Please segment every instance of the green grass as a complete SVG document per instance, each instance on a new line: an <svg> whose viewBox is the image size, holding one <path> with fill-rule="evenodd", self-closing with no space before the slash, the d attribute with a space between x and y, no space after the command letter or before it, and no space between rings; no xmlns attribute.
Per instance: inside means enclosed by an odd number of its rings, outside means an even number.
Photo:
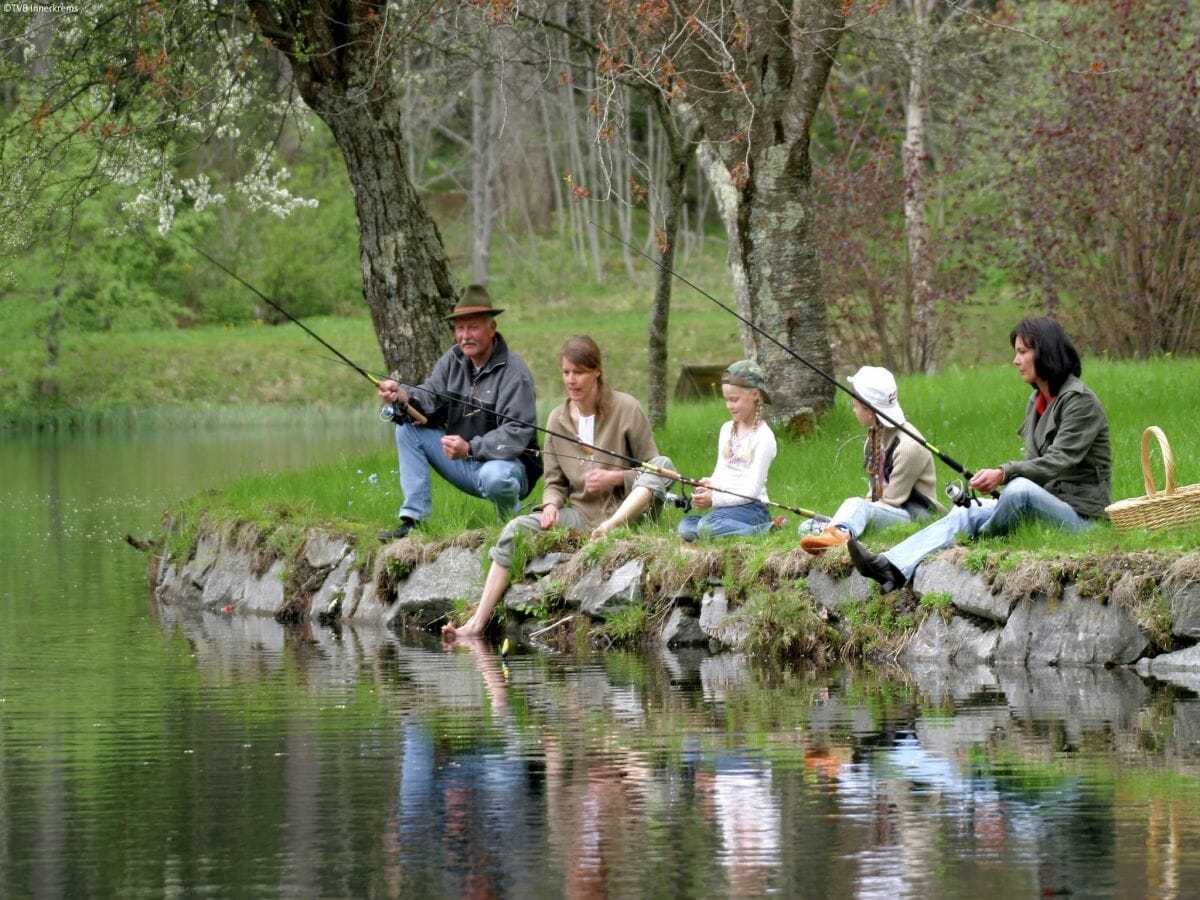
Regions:
<svg viewBox="0 0 1200 900"><path fill-rule="evenodd" d="M349 462L324 466L310 471L257 476L241 480L218 494L206 493L187 502L181 511L193 522L204 512L215 518L254 521L269 529L285 522L289 528L318 526L344 532L372 549L377 529L393 522L401 500L393 452L384 449ZM1137 496L1143 492L1139 455L1141 431L1148 424L1159 424L1172 441L1180 485L1200 480L1200 426L1189 403L1176 402L1180 385L1200 383L1200 360L1162 359L1141 363L1097 361L1088 365L1084 375L1104 400L1111 419L1114 445L1114 498ZM971 468L992 465L1021 455L1015 430L1021 418L1027 391L1010 367L990 366L901 379L901 402L910 420L943 449ZM861 467L862 430L842 399L811 438L779 438L779 453L769 477L770 495L778 502L832 513L842 498L862 493L865 483ZM1100 551L1189 551L1200 545L1200 525L1177 531L1118 533L1105 522L1088 534L1068 535L1035 523L1003 538L983 542L976 551L982 562L990 548L1075 554ZM715 461L715 436L726 415L720 402L673 405L668 424L656 435L660 449L671 457L680 472L696 478L710 474ZM435 515L421 531L430 538L449 538L471 529L496 529L500 526L489 504L462 494L434 478ZM789 514L786 528L760 539L764 554L794 549L799 517ZM671 536L682 513L667 509L660 521L638 526L649 533ZM889 546L919 526L907 526L870 534L866 541L873 547ZM955 474L945 466L938 464L939 485ZM526 502L538 502L539 487Z"/></svg>

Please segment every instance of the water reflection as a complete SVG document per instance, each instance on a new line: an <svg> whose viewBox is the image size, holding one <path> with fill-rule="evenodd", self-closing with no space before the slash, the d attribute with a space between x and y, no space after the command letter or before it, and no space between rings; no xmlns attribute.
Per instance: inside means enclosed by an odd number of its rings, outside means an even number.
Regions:
<svg viewBox="0 0 1200 900"><path fill-rule="evenodd" d="M119 536L149 528L169 500L257 467L314 464L363 448L369 439L338 428L54 436L0 441L0 596L6 616L0 635L0 896L755 896L1031 895L1182 896L1200 875L1200 706L1192 683L1152 683L1124 670L836 669L761 666L741 655L667 651L567 655L515 652L505 661L485 642L454 649L372 628L283 628L270 619L161 606L148 595L143 560Z"/></svg>
<svg viewBox="0 0 1200 900"><path fill-rule="evenodd" d="M390 895L645 895L853 895L857 896L1174 893L1199 873L1196 747L1192 731L1168 727L1176 719L1195 721L1200 708L1192 695L1148 684L1129 671L1025 670L792 672L757 668L742 655L674 654L584 656L514 655L505 660L482 641L446 649L380 632L313 630L295 638L270 619L243 626L213 614L179 615L164 610L163 627L184 632L206 677L219 680L286 668L314 694L340 693L358 676L376 685L397 718L394 801L380 841L382 891Z"/></svg>

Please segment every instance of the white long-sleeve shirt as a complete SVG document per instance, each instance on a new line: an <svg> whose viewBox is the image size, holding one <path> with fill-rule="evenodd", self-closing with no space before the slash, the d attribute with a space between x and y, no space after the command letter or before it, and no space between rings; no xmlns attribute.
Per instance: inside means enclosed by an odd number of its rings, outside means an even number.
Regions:
<svg viewBox="0 0 1200 900"><path fill-rule="evenodd" d="M722 426L718 442L717 463L710 480L713 489L712 508L741 505L751 501L745 498L754 498L763 503L769 503L766 486L768 471L777 451L776 440L772 430L765 421L760 422L754 432L732 445L733 452L729 453L733 429L733 421L727 421ZM732 491L744 496L724 493L721 489Z"/></svg>

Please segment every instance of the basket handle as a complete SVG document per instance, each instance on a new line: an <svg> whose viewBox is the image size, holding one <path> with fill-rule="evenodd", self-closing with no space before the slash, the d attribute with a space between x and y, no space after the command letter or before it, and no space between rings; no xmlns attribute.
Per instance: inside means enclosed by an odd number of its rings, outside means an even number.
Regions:
<svg viewBox="0 0 1200 900"><path fill-rule="evenodd" d="M1173 454L1164 432L1156 426L1149 426L1144 431L1141 443L1141 460L1146 496L1154 496L1157 492L1150 467L1149 444L1152 434L1157 440L1163 460L1166 478L1165 493L1169 495L1175 493L1175 478Z"/></svg>

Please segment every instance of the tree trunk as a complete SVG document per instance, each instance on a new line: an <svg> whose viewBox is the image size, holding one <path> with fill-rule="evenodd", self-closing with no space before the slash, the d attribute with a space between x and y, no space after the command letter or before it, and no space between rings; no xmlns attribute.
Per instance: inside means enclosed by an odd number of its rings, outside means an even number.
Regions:
<svg viewBox="0 0 1200 900"><path fill-rule="evenodd" d="M262 33L289 58L298 90L306 103L330 128L343 155L354 194L360 237L360 261L364 292L386 366L404 381L422 380L450 342L443 317L452 308L457 292L440 232L409 178L399 92L388 76L390 62L383 51L390 39L384 28L385 19L370 4L348 0L295 4L263 1L249 4Z"/></svg>
<svg viewBox="0 0 1200 900"><path fill-rule="evenodd" d="M656 267L654 299L648 334L649 365L648 410L651 424L658 427L667 421L667 382L668 326L674 275L669 271L674 269L681 211L692 152L692 140L690 135L681 134L668 106L661 96L655 96L655 104L667 143L665 188L658 203L662 219L661 234L656 242L660 265Z"/></svg>
<svg viewBox="0 0 1200 900"><path fill-rule="evenodd" d="M490 252L495 220L493 178L496 165L495 160L496 104L495 93L499 88L489 92L485 83L485 71L480 67L474 71L471 78L472 126L470 151L471 167L471 226L472 278L474 283L486 285L490 275Z"/></svg>
<svg viewBox="0 0 1200 900"><path fill-rule="evenodd" d="M745 348L765 370L773 403L771 419L796 432L809 430L814 416L830 408L835 390L831 378L832 354L815 244L809 149L811 123L826 84L845 21L836 5L817 0L797 0L789 17L780 14L778 4L765 1L736 4L740 23L756 23L743 34L744 42L731 57L736 66L736 77L705 79L705 58L693 56L680 67L709 92L694 107L707 139L719 155L736 196L736 230L731 233L731 263L743 267L746 277L747 318L774 340L756 336ZM722 33L734 30L732 23L721 23Z"/></svg>
<svg viewBox="0 0 1200 900"><path fill-rule="evenodd" d="M930 47L930 19L932 15L933 0L906 0L913 19L915 39L908 54L909 86L905 103L906 129L902 151L904 179L904 208L909 274L912 324L907 351L911 368L931 372L934 362L934 303L932 250L927 219L927 192L925 176L926 147L925 142L927 60Z"/></svg>
<svg viewBox="0 0 1200 900"><path fill-rule="evenodd" d="M729 172L712 143L704 140L699 146L697 152L699 167L704 173L726 230L728 251L727 264L730 274L734 298L734 305L741 316L748 318L751 310L750 301L750 286L743 259L738 249L740 245L739 226L740 192L730 177ZM738 323L747 357L757 356L757 343L759 336L743 322Z"/></svg>

